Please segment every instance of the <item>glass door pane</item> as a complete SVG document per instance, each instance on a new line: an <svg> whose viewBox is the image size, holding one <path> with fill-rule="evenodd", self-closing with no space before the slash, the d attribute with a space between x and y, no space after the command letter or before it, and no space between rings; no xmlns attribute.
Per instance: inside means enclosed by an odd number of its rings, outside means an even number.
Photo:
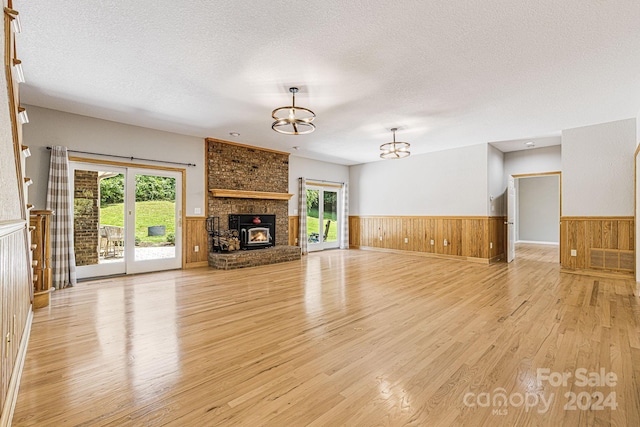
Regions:
<svg viewBox="0 0 640 427"><path fill-rule="evenodd" d="M142 174L135 174L135 261L169 258L175 258L175 231L176 217L175 178Z"/></svg>
<svg viewBox="0 0 640 427"><path fill-rule="evenodd" d="M323 190L323 241L329 243L338 243L338 191Z"/></svg>
<svg viewBox="0 0 640 427"><path fill-rule="evenodd" d="M321 243L321 233L320 235L321 224L319 219L320 215L321 206L319 202L320 198L320 190L314 189L307 189L307 234L308 243L310 247L315 244Z"/></svg>
<svg viewBox="0 0 640 427"><path fill-rule="evenodd" d="M129 197L134 208L129 217L133 234L128 240L133 249L132 265L128 266L127 271L136 273L181 267L181 254L180 250L181 230L181 173L165 171L151 171L136 169L130 169L129 181L132 191Z"/></svg>
<svg viewBox="0 0 640 427"><path fill-rule="evenodd" d="M74 245L78 277L81 278L121 274L125 273L125 247L124 242L125 228L125 176L126 170L122 168L91 165L72 162L70 165L72 173L72 185L74 197Z"/></svg>
<svg viewBox="0 0 640 427"><path fill-rule="evenodd" d="M308 250L312 251L339 247L339 226L338 222L340 206L340 191L331 189L327 187L318 187L309 186L307 190L307 218Z"/></svg>

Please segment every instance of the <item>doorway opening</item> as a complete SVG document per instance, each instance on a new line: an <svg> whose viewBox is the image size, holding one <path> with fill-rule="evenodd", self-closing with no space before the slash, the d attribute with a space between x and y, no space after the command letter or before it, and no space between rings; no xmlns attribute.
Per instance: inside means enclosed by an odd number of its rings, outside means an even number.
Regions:
<svg viewBox="0 0 640 427"><path fill-rule="evenodd" d="M560 234L561 202L561 172L550 172L546 173L514 175L510 176L507 194L507 261L511 262L516 256L516 250L521 247L523 254L532 253L532 248L546 246L558 253L553 257L560 263L560 247L561 243Z"/></svg>

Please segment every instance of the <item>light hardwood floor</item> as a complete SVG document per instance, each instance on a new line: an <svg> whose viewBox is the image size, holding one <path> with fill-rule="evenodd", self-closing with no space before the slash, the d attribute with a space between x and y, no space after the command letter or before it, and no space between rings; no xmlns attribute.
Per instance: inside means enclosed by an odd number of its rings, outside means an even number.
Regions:
<svg viewBox="0 0 640 427"><path fill-rule="evenodd" d="M51 306L36 312L14 420L14 426L107 425L111 426L322 425L503 426L524 425L573 426L599 425L640 426L640 304L635 281L560 274L557 248L529 245L520 247L515 263L491 265L357 250L314 253L300 261L226 272L203 269L167 272L87 282L53 294ZM616 386L582 386L574 373L582 367L589 373L603 371L617 374ZM566 386L537 381L538 368L554 373L571 373ZM599 407L599 391L605 397L614 391L617 409L582 410L590 402ZM511 400L505 407L491 402L502 391ZM576 393L576 410L563 409L570 399L564 393ZM538 405L526 408L521 398ZM540 399L551 402L547 411Z"/></svg>

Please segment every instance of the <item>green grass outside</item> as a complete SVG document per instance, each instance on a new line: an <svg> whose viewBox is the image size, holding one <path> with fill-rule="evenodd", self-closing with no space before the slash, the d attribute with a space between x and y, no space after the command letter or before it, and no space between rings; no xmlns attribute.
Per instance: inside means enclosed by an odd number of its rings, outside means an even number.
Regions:
<svg viewBox="0 0 640 427"><path fill-rule="evenodd" d="M157 243L166 242L168 233L175 233L175 203L170 201L146 201L142 202L136 202L136 229L135 231L136 241L151 243ZM105 206L100 208L100 224L105 225L124 226L124 203L120 203ZM147 226L166 225L166 234L163 236L147 236L148 233Z"/></svg>
<svg viewBox="0 0 640 427"><path fill-rule="evenodd" d="M308 235L314 232L318 232L319 218L317 217L307 216L307 225ZM326 241L336 241L338 232L337 231L337 221L332 219L330 224L328 233ZM325 225L327 219L331 219L325 216ZM324 225L321 232L324 233Z"/></svg>

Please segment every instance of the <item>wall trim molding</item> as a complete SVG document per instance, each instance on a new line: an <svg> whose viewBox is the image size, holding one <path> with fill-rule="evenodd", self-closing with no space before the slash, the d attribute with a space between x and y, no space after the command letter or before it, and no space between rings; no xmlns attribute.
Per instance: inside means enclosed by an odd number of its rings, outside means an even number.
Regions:
<svg viewBox="0 0 640 427"><path fill-rule="evenodd" d="M0 238L11 234L17 231L22 230L26 227L26 220L19 219L19 220L0 221Z"/></svg>
<svg viewBox="0 0 640 427"><path fill-rule="evenodd" d="M566 220L567 221L580 221L603 220L634 220L634 216L633 215L629 216L561 216L560 219L562 221Z"/></svg>
<svg viewBox="0 0 640 427"><path fill-rule="evenodd" d="M536 177L551 176L556 175L560 175L563 173L560 171L551 171L549 172L542 172L532 173L518 174L510 175L514 178L523 178Z"/></svg>
<svg viewBox="0 0 640 427"><path fill-rule="evenodd" d="M486 258L469 257L453 255L431 253L427 252L412 251L404 250L381 248L366 246L349 245L349 249L354 249L371 251L391 253L402 255L408 255L420 257L433 258L472 262L483 264L489 264L490 260Z"/></svg>
<svg viewBox="0 0 640 427"><path fill-rule="evenodd" d="M572 268L561 267L560 272L562 273L576 275L585 276L589 276L607 278L620 279L624 279L635 278L634 273L628 272L624 272L604 271L589 269L570 269Z"/></svg>
<svg viewBox="0 0 640 427"><path fill-rule="evenodd" d="M519 240L515 242L517 243L516 244L520 243L531 244L550 245L553 246L559 246L559 242L538 241L524 240Z"/></svg>
<svg viewBox="0 0 640 427"><path fill-rule="evenodd" d="M187 263L185 268L187 269L204 267L208 267L208 261L198 261L200 262L195 262Z"/></svg>
<svg viewBox="0 0 640 427"><path fill-rule="evenodd" d="M0 426L3 427L11 425L14 412L17 401L20 383L26 357L28 345L33 319L33 311L30 307L25 326L22 336L19 349L17 354L8 388L6 397L3 406L3 410L0 419Z"/></svg>
<svg viewBox="0 0 640 427"><path fill-rule="evenodd" d="M457 216L435 215L349 215L349 218L388 218L411 219L465 219L469 220L478 219L494 219L505 218L507 217L502 215L492 216Z"/></svg>

